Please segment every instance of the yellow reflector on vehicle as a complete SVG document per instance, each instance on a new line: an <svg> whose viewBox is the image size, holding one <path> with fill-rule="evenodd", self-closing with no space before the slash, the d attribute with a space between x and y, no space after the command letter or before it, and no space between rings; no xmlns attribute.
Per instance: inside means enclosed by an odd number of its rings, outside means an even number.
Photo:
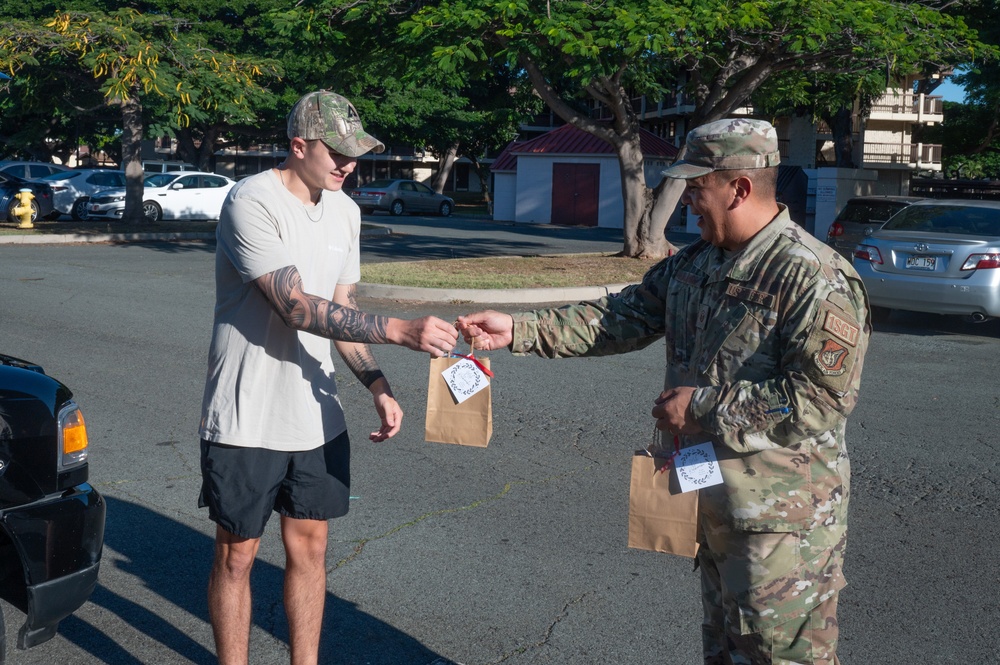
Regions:
<svg viewBox="0 0 1000 665"><path fill-rule="evenodd" d="M76 410L67 418L63 426L63 455L75 453L84 450L88 447L88 438L85 423L82 415L80 411Z"/></svg>

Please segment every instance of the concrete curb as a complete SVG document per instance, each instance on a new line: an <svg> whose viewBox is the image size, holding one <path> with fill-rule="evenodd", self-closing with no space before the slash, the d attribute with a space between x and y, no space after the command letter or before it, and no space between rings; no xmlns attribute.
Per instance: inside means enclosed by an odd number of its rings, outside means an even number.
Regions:
<svg viewBox="0 0 1000 665"><path fill-rule="evenodd" d="M358 295L375 299L405 300L428 302L457 302L511 304L520 304L572 302L591 300L621 291L627 284L581 287L519 289L446 289L411 287L366 283L358 283ZM215 239L215 233L177 233L84 234L0 235L0 245L25 245L167 241L198 241ZM361 230L361 237L390 235L393 230L389 227Z"/></svg>
<svg viewBox="0 0 1000 665"><path fill-rule="evenodd" d="M49 234L27 235L6 235L0 236L0 244L12 244L25 245L48 244L95 243L118 242L169 241L196 240L214 239L215 233L139 233L117 234Z"/></svg>
<svg viewBox="0 0 1000 665"><path fill-rule="evenodd" d="M594 299L620 292L627 284L581 287L520 289L446 289L411 287L366 283L359 283L357 289L358 296L379 299L406 300L429 302L462 302L508 304L521 304L563 302L576 302Z"/></svg>

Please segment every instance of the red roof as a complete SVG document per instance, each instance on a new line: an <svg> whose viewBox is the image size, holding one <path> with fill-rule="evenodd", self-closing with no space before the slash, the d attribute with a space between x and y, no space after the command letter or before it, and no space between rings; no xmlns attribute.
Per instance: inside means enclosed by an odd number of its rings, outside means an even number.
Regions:
<svg viewBox="0 0 1000 665"><path fill-rule="evenodd" d="M526 154L574 155L615 154L613 146L605 141L570 124L567 124L536 138L523 142L513 141L504 149L491 166L491 171L515 171L517 155ZM640 145L644 156L648 158L664 158L672 160L676 157L678 150L675 146L645 129L640 129Z"/></svg>

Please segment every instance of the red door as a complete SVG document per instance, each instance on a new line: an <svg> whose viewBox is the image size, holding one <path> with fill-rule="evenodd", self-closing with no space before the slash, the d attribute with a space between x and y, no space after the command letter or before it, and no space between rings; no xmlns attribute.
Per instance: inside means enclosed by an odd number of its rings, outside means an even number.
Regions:
<svg viewBox="0 0 1000 665"><path fill-rule="evenodd" d="M556 225L597 226L598 220L598 195L600 175L600 164L566 163L554 163L552 175L552 206L551 223Z"/></svg>

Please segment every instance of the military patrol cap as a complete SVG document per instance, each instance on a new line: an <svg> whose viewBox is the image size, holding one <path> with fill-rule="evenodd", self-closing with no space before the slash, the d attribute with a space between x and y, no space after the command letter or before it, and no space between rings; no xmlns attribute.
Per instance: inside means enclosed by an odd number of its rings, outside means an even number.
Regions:
<svg viewBox="0 0 1000 665"><path fill-rule="evenodd" d="M766 121L740 118L721 120L699 126L689 132L686 141L686 153L683 159L675 163L662 172L665 177L681 179L691 179L719 170L736 170L766 168L779 165L780 159L776 129Z"/></svg>
<svg viewBox="0 0 1000 665"><path fill-rule="evenodd" d="M305 95L294 105L288 117L287 126L288 139L299 137L305 140L321 139L327 147L336 152L349 157L358 157L370 151L381 153L385 148L384 144L363 130L359 114L349 100L338 94L323 89Z"/></svg>

